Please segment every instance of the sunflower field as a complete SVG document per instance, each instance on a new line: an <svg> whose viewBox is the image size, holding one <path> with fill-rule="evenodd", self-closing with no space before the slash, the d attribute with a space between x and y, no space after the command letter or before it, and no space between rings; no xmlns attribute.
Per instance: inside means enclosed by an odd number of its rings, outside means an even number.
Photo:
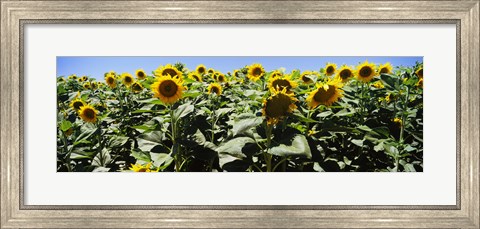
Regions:
<svg viewBox="0 0 480 229"><path fill-rule="evenodd" d="M423 172L423 63L418 63L414 66L393 66L389 63L376 64L366 61L354 66L329 63L316 71L305 71L280 69L268 72L259 63L237 68L226 74L200 64L190 71L183 63L166 64L149 73L139 68L134 74L127 73L105 72L104 81L97 81L90 76L57 76L57 172L304 172Z"/></svg>

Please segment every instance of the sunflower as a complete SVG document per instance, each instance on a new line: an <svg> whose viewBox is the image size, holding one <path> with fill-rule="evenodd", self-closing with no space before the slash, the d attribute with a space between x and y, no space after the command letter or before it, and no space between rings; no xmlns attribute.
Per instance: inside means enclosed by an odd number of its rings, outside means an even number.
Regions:
<svg viewBox="0 0 480 229"><path fill-rule="evenodd" d="M71 107L76 111L78 111L81 107L85 105L85 104L81 99L75 98L77 99L72 100L70 104L70 108Z"/></svg>
<svg viewBox="0 0 480 229"><path fill-rule="evenodd" d="M380 89L384 88L384 83L383 85L382 81L379 80L377 81L370 86L373 86L375 88Z"/></svg>
<svg viewBox="0 0 480 229"><path fill-rule="evenodd" d="M269 88L272 89L280 89L286 88L287 93L288 92L292 89L298 86L296 82L291 80L291 75L288 75L290 76L270 78L269 81Z"/></svg>
<svg viewBox="0 0 480 229"><path fill-rule="evenodd" d="M208 90L207 88L209 94L214 93L218 94L216 95L221 95L222 91L222 88L220 84L216 83L212 83L208 86Z"/></svg>
<svg viewBox="0 0 480 229"><path fill-rule="evenodd" d="M239 79L240 77L240 73L242 73L239 69L235 69L237 70L234 70L233 76L236 81L238 77Z"/></svg>
<svg viewBox="0 0 480 229"><path fill-rule="evenodd" d="M159 168L156 169L158 170L152 170L151 165L152 167L152 163L151 162L145 165L137 164L131 164L130 170L136 172L158 172L159 170Z"/></svg>
<svg viewBox="0 0 480 229"><path fill-rule="evenodd" d="M393 121L397 126L401 127L402 125L402 120L400 118L396 117L393 119Z"/></svg>
<svg viewBox="0 0 480 229"><path fill-rule="evenodd" d="M136 70L135 74L137 78L137 79L141 80L145 79L147 75L146 74L144 70L143 69L139 69L137 70Z"/></svg>
<svg viewBox="0 0 480 229"><path fill-rule="evenodd" d="M418 82L416 84L417 87L423 88L423 78L420 78Z"/></svg>
<svg viewBox="0 0 480 229"><path fill-rule="evenodd" d="M226 82L226 78L224 74L220 72L215 72L214 75L215 80L217 80L219 82Z"/></svg>
<svg viewBox="0 0 480 229"><path fill-rule="evenodd" d="M274 125L281 121L284 117L293 112L297 107L294 103L298 101L294 96L293 92L288 93L286 88L280 89L270 89L271 93L270 97L264 100L263 105L262 114L267 118L267 124Z"/></svg>
<svg viewBox="0 0 480 229"><path fill-rule="evenodd" d="M205 65L201 64L196 67L196 72L201 75L204 75L206 73L206 69Z"/></svg>
<svg viewBox="0 0 480 229"><path fill-rule="evenodd" d="M98 111L92 106L87 104L87 105L82 106L79 111L79 114L82 120L86 121L84 122L89 122L93 123L96 122L97 118L97 115Z"/></svg>
<svg viewBox="0 0 480 229"><path fill-rule="evenodd" d="M327 76L331 76L331 75L335 74L336 68L337 70L337 65L333 63L327 63L325 69L325 73Z"/></svg>
<svg viewBox="0 0 480 229"><path fill-rule="evenodd" d="M201 82L203 81L201 74L200 74L197 72L191 72L188 74L188 78L189 78L196 81Z"/></svg>
<svg viewBox="0 0 480 229"><path fill-rule="evenodd" d="M385 100L388 104L389 103L397 98L396 97L394 94L390 93L389 93L385 96Z"/></svg>
<svg viewBox="0 0 480 229"><path fill-rule="evenodd" d="M155 76L159 77L168 75L172 77L181 79L182 77L182 72L180 71L174 66L170 64L168 64L164 66L161 66L154 72Z"/></svg>
<svg viewBox="0 0 480 229"><path fill-rule="evenodd" d="M376 76L377 72L376 74L375 64L365 61L365 62L358 65L357 68L356 73L357 79L364 82L368 82L372 80L374 76Z"/></svg>
<svg viewBox="0 0 480 229"><path fill-rule="evenodd" d="M341 97L343 92L341 88L343 85L340 80L338 78L334 79L329 79L324 83L319 83L317 84L317 88L311 92L307 98L307 103L310 108L315 108L320 104L328 106L332 105L335 102Z"/></svg>
<svg viewBox="0 0 480 229"><path fill-rule="evenodd" d="M167 75L168 76L164 76L158 77L157 81L151 85L151 88L154 93L154 97L158 98L163 102L168 104L172 104L179 100L182 96L184 88L182 84L184 83L179 79L178 78Z"/></svg>
<svg viewBox="0 0 480 229"><path fill-rule="evenodd" d="M135 82L133 83L131 88L134 93L138 93L142 91L144 89L142 85L142 84L139 83L139 82Z"/></svg>
<svg viewBox="0 0 480 229"><path fill-rule="evenodd" d="M111 88L115 88L116 86L116 80L114 75L109 73L109 74L106 75L105 80L106 84Z"/></svg>
<svg viewBox="0 0 480 229"><path fill-rule="evenodd" d="M85 82L83 85L84 88L86 89L90 89L91 87L91 86L90 82Z"/></svg>
<svg viewBox="0 0 480 229"><path fill-rule="evenodd" d="M255 82L256 81L260 79L265 73L265 71L262 65L257 63L256 64L252 64L252 65L248 67L248 72L247 77L251 80Z"/></svg>
<svg viewBox="0 0 480 229"><path fill-rule="evenodd" d="M270 78L282 77L283 75L284 74L280 71L276 70L272 72L270 76Z"/></svg>
<svg viewBox="0 0 480 229"><path fill-rule="evenodd" d="M134 80L131 74L129 73L122 73L121 77L122 79L123 84L128 87L129 87L133 84Z"/></svg>
<svg viewBox="0 0 480 229"><path fill-rule="evenodd" d="M98 86L97 82L91 82L90 85L91 83L91 88L94 89L96 89Z"/></svg>
<svg viewBox="0 0 480 229"><path fill-rule="evenodd" d="M75 79L73 80L77 79L77 76L75 74L71 74L73 75L68 76L68 79Z"/></svg>
<svg viewBox="0 0 480 229"><path fill-rule="evenodd" d="M421 67L415 71L415 73L419 78L423 79L423 67Z"/></svg>
<svg viewBox="0 0 480 229"><path fill-rule="evenodd" d="M207 72L208 74L212 74L215 73L215 70L211 68L209 68Z"/></svg>
<svg viewBox="0 0 480 229"><path fill-rule="evenodd" d="M389 62L388 62L384 64L379 66L378 69L379 74L391 74L393 68Z"/></svg>
<svg viewBox="0 0 480 229"><path fill-rule="evenodd" d="M58 77L57 80L59 82L63 82L66 80L62 77Z"/></svg>
<svg viewBox="0 0 480 229"><path fill-rule="evenodd" d="M300 77L303 82L304 83L306 84L310 84L314 82L313 79L309 76L316 75L314 72L310 71L304 71L301 75Z"/></svg>
<svg viewBox="0 0 480 229"><path fill-rule="evenodd" d="M344 83L350 80L354 75L354 71L351 67L344 65L337 71L336 77L338 78Z"/></svg>

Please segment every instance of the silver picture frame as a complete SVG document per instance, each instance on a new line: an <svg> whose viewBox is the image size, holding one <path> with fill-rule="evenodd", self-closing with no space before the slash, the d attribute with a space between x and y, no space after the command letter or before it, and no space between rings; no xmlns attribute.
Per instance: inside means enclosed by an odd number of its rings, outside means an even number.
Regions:
<svg viewBox="0 0 480 229"><path fill-rule="evenodd" d="M351 228L355 227L372 228L421 228L480 228L479 169L480 106L479 11L479 1L301 1L79 1L1 1L1 70L0 87L1 105L0 116L1 228L216 228ZM23 134L27 130L24 125L23 76L24 52L23 47L24 29L27 24L455 24L457 33L457 100L457 127L456 131L457 167L456 205L323 205L317 206L293 205L240 205L173 206L71 205L25 205L24 199L23 173L24 169Z"/></svg>

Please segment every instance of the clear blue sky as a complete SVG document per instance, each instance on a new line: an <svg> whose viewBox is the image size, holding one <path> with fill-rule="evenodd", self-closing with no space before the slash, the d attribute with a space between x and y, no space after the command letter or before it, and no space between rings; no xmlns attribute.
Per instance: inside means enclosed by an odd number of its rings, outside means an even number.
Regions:
<svg viewBox="0 0 480 229"><path fill-rule="evenodd" d="M134 74L137 69L142 68L149 74L160 66L171 63L181 62L185 64L188 69L194 70L198 64L203 64L208 68L213 68L222 72L226 73L253 63L261 63L267 72L283 67L289 72L294 69L305 70L318 70L324 67L327 62L336 63L338 67L343 64L351 65L355 65L366 60L378 64L389 62L394 66L413 66L417 62L423 62L423 57L356 57L317 57L287 56L283 57L273 56L257 56L247 57L249 56L223 57L198 56L192 57L137 57L133 56L117 57L102 56L96 57L81 56L63 57L57 57L57 76L67 76L73 74L80 76L86 75L95 78L99 81L103 81L104 73L112 70L118 73L128 72Z"/></svg>

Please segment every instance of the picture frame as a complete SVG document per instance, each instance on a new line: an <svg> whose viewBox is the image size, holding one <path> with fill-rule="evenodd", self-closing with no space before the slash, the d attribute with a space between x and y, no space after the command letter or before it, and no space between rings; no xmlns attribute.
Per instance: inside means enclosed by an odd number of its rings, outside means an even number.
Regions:
<svg viewBox="0 0 480 229"><path fill-rule="evenodd" d="M1 228L135 228L142 227L151 228L196 227L219 228L231 227L250 228L320 228L355 227L378 228L394 227L457 228L480 228L479 169L479 123L479 74L480 70L479 47L479 1L177 1L7 1L1 0L1 110L0 114L1 174ZM24 204L23 181L24 160L23 155L24 140L23 105L23 25L28 24L148 24L152 23L169 24L235 24L239 23L300 24L455 24L457 28L457 104L460 108L457 112L458 124L457 137L457 205L448 207L434 206L370 206L356 205L334 206L131 206L102 205L92 206L33 206Z"/></svg>

